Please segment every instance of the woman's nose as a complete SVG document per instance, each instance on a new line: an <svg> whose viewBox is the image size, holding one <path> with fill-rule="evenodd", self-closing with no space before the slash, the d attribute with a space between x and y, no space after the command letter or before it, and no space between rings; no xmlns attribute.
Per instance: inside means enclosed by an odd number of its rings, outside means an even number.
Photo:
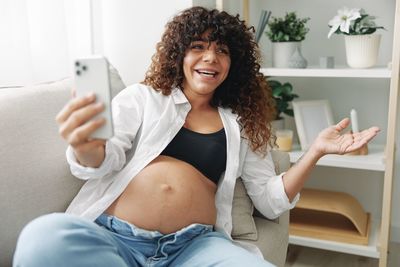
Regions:
<svg viewBox="0 0 400 267"><path fill-rule="evenodd" d="M212 62L212 63L217 61L217 57L216 52L214 49L210 48L206 49L203 55L203 60L206 62Z"/></svg>

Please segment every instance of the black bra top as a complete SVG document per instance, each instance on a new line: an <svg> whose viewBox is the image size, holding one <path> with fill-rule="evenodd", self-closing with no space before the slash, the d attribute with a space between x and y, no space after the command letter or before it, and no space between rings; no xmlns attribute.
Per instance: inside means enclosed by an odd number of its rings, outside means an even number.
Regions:
<svg viewBox="0 0 400 267"><path fill-rule="evenodd" d="M181 129L174 138L168 145L161 154L162 155L170 156L188 163L192 165L210 180L217 184L222 173L225 171L227 154L226 147L226 138L224 128L214 133L206 134L198 133L182 127Z"/></svg>

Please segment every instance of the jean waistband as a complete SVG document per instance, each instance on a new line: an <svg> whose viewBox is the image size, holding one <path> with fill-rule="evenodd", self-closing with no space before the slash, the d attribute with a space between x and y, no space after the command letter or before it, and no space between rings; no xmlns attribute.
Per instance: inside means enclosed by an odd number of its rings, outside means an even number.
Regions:
<svg viewBox="0 0 400 267"><path fill-rule="evenodd" d="M96 223L107 228L107 229L122 235L129 236L138 236L149 239L161 238L174 235L175 236L182 236L180 235L189 236L194 236L208 232L213 231L213 225L201 224L196 223L185 227L181 229L176 232L168 234L163 234L158 231L153 231L140 228L134 225L115 216L102 213L95 221Z"/></svg>

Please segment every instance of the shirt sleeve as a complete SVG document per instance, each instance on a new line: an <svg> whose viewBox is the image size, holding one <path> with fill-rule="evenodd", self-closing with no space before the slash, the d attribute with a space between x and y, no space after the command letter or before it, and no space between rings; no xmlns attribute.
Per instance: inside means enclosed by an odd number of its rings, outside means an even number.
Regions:
<svg viewBox="0 0 400 267"><path fill-rule="evenodd" d="M252 151L246 143L247 151L244 160L241 178L242 178L248 194L257 210L261 212L264 216L270 219L274 219L280 216L285 211L293 208L299 199L299 192L295 197L291 203L290 203L285 191L284 188L282 177L284 173L277 175L275 172L275 167L272 158L271 153L269 153L264 157Z"/></svg>
<svg viewBox="0 0 400 267"><path fill-rule="evenodd" d="M66 153L67 161L70 165L71 173L78 178L85 180L92 179L98 179L109 175L115 171L118 171L122 169L126 162L126 151L131 149L137 133L141 125L143 116L144 104L145 104L144 95L141 91L143 90L142 86L137 85L133 85L121 91L112 101L112 112L114 132L114 136L108 140L107 140L105 148L105 157L101 165L97 168L86 167L79 164L74 154L71 146L68 147Z"/></svg>

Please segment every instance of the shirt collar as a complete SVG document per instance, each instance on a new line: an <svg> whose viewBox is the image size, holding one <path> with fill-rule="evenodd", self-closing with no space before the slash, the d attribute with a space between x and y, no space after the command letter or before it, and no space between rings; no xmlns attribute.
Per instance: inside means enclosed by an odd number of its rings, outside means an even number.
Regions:
<svg viewBox="0 0 400 267"><path fill-rule="evenodd" d="M173 89L171 93L175 104L181 104L190 102L188 100L181 89L177 87Z"/></svg>
<svg viewBox="0 0 400 267"><path fill-rule="evenodd" d="M189 103L188 99L186 97L183 92L180 88L176 87L177 88L172 89L171 94L173 98L174 103L176 104L180 104ZM218 107L219 112L224 114L230 118L231 119L237 121L238 115L234 114L230 108L226 108Z"/></svg>

